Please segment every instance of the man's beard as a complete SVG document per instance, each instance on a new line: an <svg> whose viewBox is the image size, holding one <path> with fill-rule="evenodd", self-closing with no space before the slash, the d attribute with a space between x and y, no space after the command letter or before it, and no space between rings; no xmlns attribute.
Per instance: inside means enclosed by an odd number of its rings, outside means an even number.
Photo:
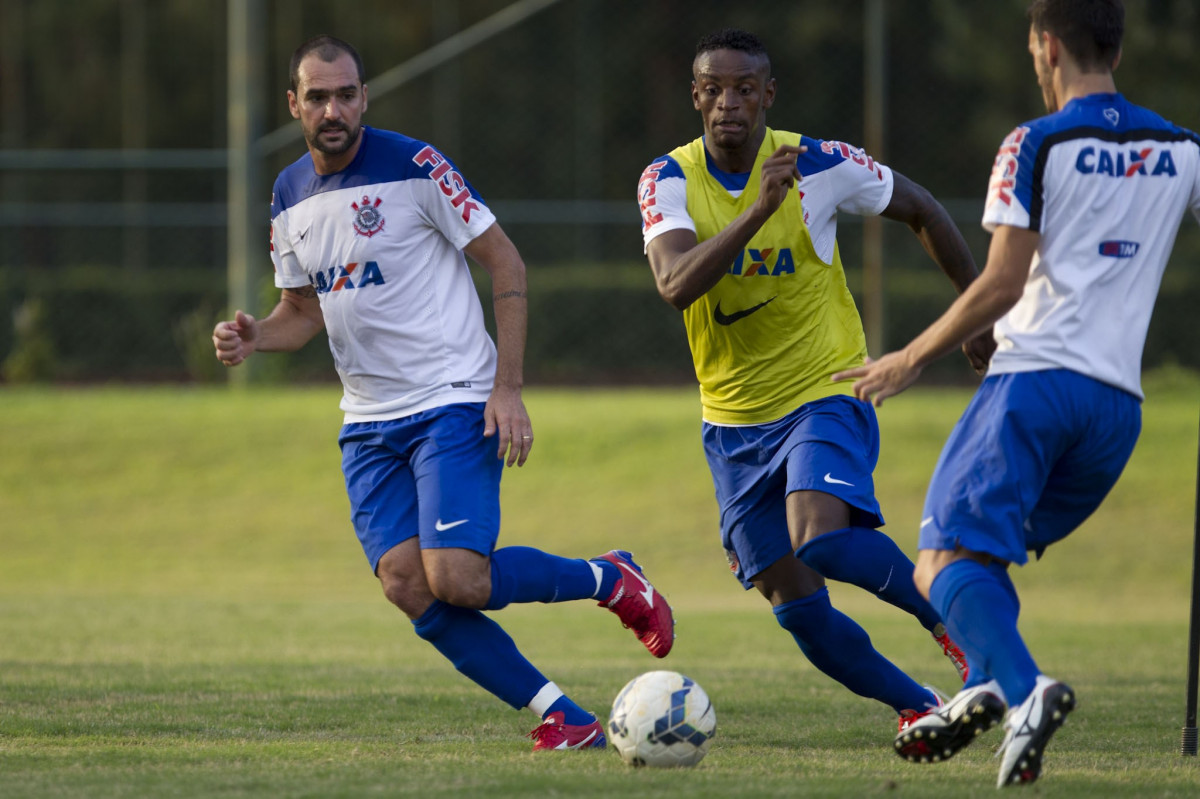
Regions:
<svg viewBox="0 0 1200 799"><path fill-rule="evenodd" d="M314 149L327 155L340 155L349 150L355 143L361 134L361 125L351 128L341 123L327 123L319 127L311 137L307 137L308 144ZM325 144L320 138L321 133L333 130L343 131L347 134L342 144L332 145Z"/></svg>

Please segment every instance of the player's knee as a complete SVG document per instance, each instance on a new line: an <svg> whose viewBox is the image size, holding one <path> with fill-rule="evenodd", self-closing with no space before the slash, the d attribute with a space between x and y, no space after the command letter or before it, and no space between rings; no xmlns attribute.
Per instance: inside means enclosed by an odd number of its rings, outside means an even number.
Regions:
<svg viewBox="0 0 1200 799"><path fill-rule="evenodd" d="M913 581L919 593L928 601L931 586L942 566L928 559L919 558L915 566L913 577Z"/></svg>
<svg viewBox="0 0 1200 799"><path fill-rule="evenodd" d="M414 618L419 617L434 599L429 587L425 585L423 580L415 580L391 573L381 572L379 577L385 598L408 616Z"/></svg>
<svg viewBox="0 0 1200 799"><path fill-rule="evenodd" d="M489 558L473 551L458 549L443 549L425 553L424 569L432 595L442 602L462 608L483 609L487 606L491 593L491 563Z"/></svg>
<svg viewBox="0 0 1200 799"><path fill-rule="evenodd" d="M484 585L479 580L463 579L448 579L444 577L431 577L430 587L433 597L447 604L465 608L482 609L486 607L490 594L490 581Z"/></svg>

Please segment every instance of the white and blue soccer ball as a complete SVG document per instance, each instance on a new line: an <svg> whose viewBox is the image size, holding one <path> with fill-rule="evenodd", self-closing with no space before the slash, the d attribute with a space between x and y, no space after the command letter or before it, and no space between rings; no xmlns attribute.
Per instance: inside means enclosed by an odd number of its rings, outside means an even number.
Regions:
<svg viewBox="0 0 1200 799"><path fill-rule="evenodd" d="M715 711L705 691L692 679L673 671L660 670L645 673L628 682L614 701L607 728L609 742L630 766L668 767L694 766L702 760L707 752L716 727Z"/></svg>

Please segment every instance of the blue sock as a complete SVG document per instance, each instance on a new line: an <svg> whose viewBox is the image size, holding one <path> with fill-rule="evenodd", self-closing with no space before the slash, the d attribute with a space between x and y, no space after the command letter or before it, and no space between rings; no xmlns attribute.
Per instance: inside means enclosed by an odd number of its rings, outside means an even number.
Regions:
<svg viewBox="0 0 1200 799"><path fill-rule="evenodd" d="M521 655L512 639L501 627L478 610L458 607L435 600L422 616L412 622L418 636L428 641L455 666L459 672L516 709L524 708L548 680Z"/></svg>
<svg viewBox="0 0 1200 799"><path fill-rule="evenodd" d="M817 668L858 695L875 699L893 707L897 713L906 709L923 709L931 699L931 693L913 680L875 650L866 631L850 618L832 607L826 587L809 596L776 606L774 612L780 625L790 632L804 654Z"/></svg>
<svg viewBox="0 0 1200 799"><path fill-rule="evenodd" d="M498 610L513 602L520 603L539 602L548 603L583 599L597 596L597 583L594 571L589 561L559 557L530 547L513 546L495 550L491 556L491 576L492 588L486 610ZM618 571L616 567L606 563L614 573Z"/></svg>
<svg viewBox="0 0 1200 799"><path fill-rule="evenodd" d="M963 690L988 682L992 679L991 675L987 673L983 663L969 653L962 651L966 658L968 673L968 678L962 687ZM952 640L958 641L952 637Z"/></svg>
<svg viewBox="0 0 1200 799"><path fill-rule="evenodd" d="M621 570L614 564L607 560L593 559L587 562L600 568L602 575L600 587L594 596L602 602L607 600L612 594L618 581L622 576ZM626 556L632 561L632 556L622 550L622 554Z"/></svg>
<svg viewBox="0 0 1200 799"><path fill-rule="evenodd" d="M564 694L551 704L543 718L556 711L562 711L564 715L564 723L569 725L580 726L588 725L595 721L596 717L576 704Z"/></svg>
<svg viewBox="0 0 1200 799"><path fill-rule="evenodd" d="M915 616L924 628L932 632L941 620L936 610L919 593L913 581L914 564L900 549L890 537L877 530L863 527L848 527L818 536L801 547L795 553L804 563L827 579L853 584L874 594L879 598Z"/></svg>
<svg viewBox="0 0 1200 799"><path fill-rule="evenodd" d="M999 683L1010 706L1015 706L1028 697L1035 685L1039 670L1017 629L1019 606L1015 589L1005 567L999 564L984 565L973 560L963 559L952 563L936 575L930 589L931 602L941 611L951 635L972 662L972 674L987 675Z"/></svg>

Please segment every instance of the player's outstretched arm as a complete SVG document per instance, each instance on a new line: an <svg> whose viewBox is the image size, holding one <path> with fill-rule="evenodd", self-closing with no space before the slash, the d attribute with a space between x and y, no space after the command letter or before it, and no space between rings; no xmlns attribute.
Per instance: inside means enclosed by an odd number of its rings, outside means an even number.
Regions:
<svg viewBox="0 0 1200 799"><path fill-rule="evenodd" d="M961 296L978 274L973 257L961 233L943 206L923 187L893 170L894 187L891 201L882 213L885 217L903 222L910 227L930 257L948 277ZM979 373L985 371L995 345L989 329L963 343L963 350L974 369Z"/></svg>
<svg viewBox="0 0 1200 799"><path fill-rule="evenodd" d="M797 157L808 150L806 146L783 145L763 162L760 189L754 204L733 220L717 235L699 244L693 231L686 230L669 231L653 239L647 247L647 254L660 296L678 310L684 310L717 284L737 255L783 202L801 177L796 165Z"/></svg>
<svg viewBox="0 0 1200 799"><path fill-rule="evenodd" d="M234 319L220 322L215 326L212 338L218 360L227 366L237 366L256 351L295 351L312 339L325 326L315 290L309 285L298 289L284 289L279 303L267 318L258 320L238 309Z"/></svg>
<svg viewBox="0 0 1200 799"><path fill-rule="evenodd" d="M916 380L924 366L980 333L988 330L1021 298L1031 261L1040 241L1040 235L1030 230L1004 225L998 227L991 241L987 264L982 274L961 294L944 314L903 349L856 368L835 373L832 380L854 379L854 393L859 399L873 401L877 407L888 397L901 392Z"/></svg>
<svg viewBox="0 0 1200 799"><path fill-rule="evenodd" d="M532 423L522 400L523 364L527 332L527 286L525 265L517 249L498 224L494 222L489 228L469 243L463 251L486 270L491 278L497 337L497 365L494 388L485 407L485 437L497 436L498 457L506 460L507 466L522 466L529 456L533 442Z"/></svg>

